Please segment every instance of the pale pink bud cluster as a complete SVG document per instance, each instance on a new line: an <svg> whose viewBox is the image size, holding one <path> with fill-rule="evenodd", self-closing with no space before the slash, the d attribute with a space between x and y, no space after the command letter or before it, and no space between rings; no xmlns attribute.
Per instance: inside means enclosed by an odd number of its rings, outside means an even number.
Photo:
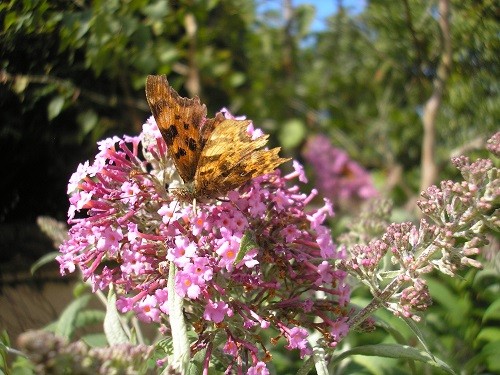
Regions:
<svg viewBox="0 0 500 375"><path fill-rule="evenodd" d="M151 356L154 347L140 344L121 344L105 347L90 347L82 341L69 342L65 339L45 330L28 331L21 334L18 338L18 346L30 359L34 366L35 374L61 374L65 373L78 374L95 374L99 375L116 374L154 374L147 368L147 362L143 359Z"/></svg>
<svg viewBox="0 0 500 375"><path fill-rule="evenodd" d="M479 254L479 249L487 243L485 232L489 230L496 232L500 231L500 182L498 170L491 159L480 159L472 163L465 155L452 160L464 178L462 182L443 181L439 187L431 186L422 195L422 199L417 203L428 219L421 219L418 227L410 222L389 225L381 237L373 239L367 244L353 244L347 241L349 257L342 263L346 270L369 286L378 301L395 314L419 320L415 313L425 310L432 302L423 275L435 269L451 276L456 275L459 269L467 266L480 268L481 264L471 257ZM498 151L499 137L498 133L488 141L488 149ZM394 266L390 269L383 267L388 255Z"/></svg>

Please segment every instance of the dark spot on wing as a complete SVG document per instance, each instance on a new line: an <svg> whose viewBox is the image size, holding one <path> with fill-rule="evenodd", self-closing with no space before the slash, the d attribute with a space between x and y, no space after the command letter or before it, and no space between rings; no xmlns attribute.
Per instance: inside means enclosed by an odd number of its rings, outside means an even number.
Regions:
<svg viewBox="0 0 500 375"><path fill-rule="evenodd" d="M190 137L185 139L185 142L188 148L192 151L196 151L197 149L197 145L196 141L192 138Z"/></svg>
<svg viewBox="0 0 500 375"><path fill-rule="evenodd" d="M175 156L176 159L180 159L182 157L186 155L186 151L182 148L179 148L177 152L176 152L174 156Z"/></svg>
<svg viewBox="0 0 500 375"><path fill-rule="evenodd" d="M180 120L181 118L181 116L177 114L173 117L177 120Z"/></svg>
<svg viewBox="0 0 500 375"><path fill-rule="evenodd" d="M185 122L183 124L184 129L187 130L189 129L189 123Z"/></svg>
<svg viewBox="0 0 500 375"><path fill-rule="evenodd" d="M163 133L167 146L171 146L173 144L174 140L178 135L178 131L175 125L170 125L168 129L166 129Z"/></svg>

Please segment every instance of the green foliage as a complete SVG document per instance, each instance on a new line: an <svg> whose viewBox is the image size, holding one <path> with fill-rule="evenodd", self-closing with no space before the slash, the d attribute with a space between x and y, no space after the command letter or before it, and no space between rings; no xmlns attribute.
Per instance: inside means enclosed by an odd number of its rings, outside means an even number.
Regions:
<svg viewBox="0 0 500 375"><path fill-rule="evenodd" d="M198 94L208 106L210 115L225 105L236 113L246 115L272 135L290 156L300 157L300 149L310 133L325 132L350 155L375 171L383 187L387 173L399 165L402 169L401 181L391 193L401 206L418 191L422 130L422 108L432 91L441 52L440 32L436 21L437 1L367 1L367 6L357 15L342 9L328 18L323 29L312 31L312 20L321 17L311 5L298 5L285 20L280 9L258 10L256 2L244 0L165 1L161 0L112 0L61 2L46 0L12 0L0 2L0 143L3 165L9 166L4 181L0 221L29 219L43 213L63 218L66 210L65 185L76 164L88 158L97 139L116 133L136 132L149 113L142 90L147 74L167 74L171 82L184 96ZM443 165L457 148L467 148L470 142L496 130L500 116L499 56L500 48L498 20L494 0L467 2L451 1L453 63L437 122L437 165ZM429 283L436 302L422 335L437 338L429 349L454 368L464 368L467 373L500 371L498 329L500 314L498 298L498 271L487 269L459 280L431 279ZM107 342L123 342L129 340L116 311L101 312L87 307L90 297L86 290L69 305L52 329L66 338L75 338L81 328L105 321ZM402 349L415 334L403 327L398 338L377 332L371 337L390 345L395 339L399 346L384 346L388 350L403 350L410 360L429 360L419 349ZM396 365L370 360L350 364L372 374ZM87 342L99 347L104 342L103 334L85 336ZM373 343L357 337L352 342L370 349ZM252 241L249 235L238 257L251 249ZM386 325L399 327L400 321L385 315ZM35 270L54 257L51 253L34 266ZM453 172L443 169L442 178ZM2 350L2 366L6 366Z"/></svg>
<svg viewBox="0 0 500 375"><path fill-rule="evenodd" d="M429 341L437 344L430 349L444 353L447 362L456 368L466 368L468 373L478 373L488 369L493 372L498 365L498 356L493 354L491 349L500 345L498 325L500 319L498 299L498 285L500 285L500 279L497 272L491 272L491 264L486 263L485 270L470 272L461 280L451 280L443 278L435 279L429 279L429 287L435 303L427 317Z"/></svg>

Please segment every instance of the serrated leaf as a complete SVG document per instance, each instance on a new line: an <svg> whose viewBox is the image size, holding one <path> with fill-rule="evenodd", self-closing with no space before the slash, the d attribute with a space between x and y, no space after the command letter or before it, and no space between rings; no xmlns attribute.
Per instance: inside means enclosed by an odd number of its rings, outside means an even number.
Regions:
<svg viewBox="0 0 500 375"><path fill-rule="evenodd" d="M157 342L156 344L156 348L159 349L163 350L167 355L171 355L173 352L173 341L171 337L165 337Z"/></svg>
<svg viewBox="0 0 500 375"><path fill-rule="evenodd" d="M258 244L256 243L252 232L248 231L245 231L241 240L240 245L238 252L234 261L234 264L238 264L250 250L252 250L256 248L258 248Z"/></svg>
<svg viewBox="0 0 500 375"><path fill-rule="evenodd" d="M45 265L54 262L56 258L59 254L59 252L51 252L47 254L46 254L40 258L31 266L30 271L32 275L40 268Z"/></svg>
<svg viewBox="0 0 500 375"><path fill-rule="evenodd" d="M107 299L106 314L104 320L104 332L108 341L109 345L113 345L130 342L128 334L124 330L118 311L116 307L116 295L113 289L114 288L110 288Z"/></svg>
<svg viewBox="0 0 500 375"><path fill-rule="evenodd" d="M369 345L361 346L345 351L333 359L332 363L337 363L346 358L353 355L373 356L409 360L423 362L433 366L441 368L444 371L451 374L455 374L455 372L444 362L436 358L433 359L428 353L409 346L394 344L379 344L375 345Z"/></svg>
<svg viewBox="0 0 500 375"><path fill-rule="evenodd" d="M88 294L80 297L71 302L62 313L57 322L55 333L60 336L70 339L75 331L75 323L77 315L88 303L92 295Z"/></svg>

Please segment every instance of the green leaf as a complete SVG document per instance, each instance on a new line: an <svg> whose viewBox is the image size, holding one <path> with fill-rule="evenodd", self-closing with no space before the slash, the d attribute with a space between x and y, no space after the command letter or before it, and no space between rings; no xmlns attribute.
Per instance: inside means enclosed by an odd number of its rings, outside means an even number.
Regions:
<svg viewBox="0 0 500 375"><path fill-rule="evenodd" d="M430 350L420 329L416 323L411 319L407 318L403 318L403 319L417 337L423 346L425 350L429 355L429 356L433 357L433 355Z"/></svg>
<svg viewBox="0 0 500 375"><path fill-rule="evenodd" d="M280 127L280 131L278 137L279 142L284 149L288 149L296 147L303 141L306 135L306 129L305 125L302 120L296 119L291 119L286 122Z"/></svg>
<svg viewBox="0 0 500 375"><path fill-rule="evenodd" d="M40 268L45 265L54 262L56 258L59 254L59 252L51 252L47 254L46 254L40 258L31 266L30 271L32 275Z"/></svg>
<svg viewBox="0 0 500 375"><path fill-rule="evenodd" d="M25 90L28 85L29 81L27 77L23 76L17 76L14 81L14 83L12 87L14 91L18 94L19 94L25 91Z"/></svg>
<svg viewBox="0 0 500 375"><path fill-rule="evenodd" d="M446 363L436 358L433 358L427 353L412 347L398 344L378 344L376 345L370 345L360 346L346 351L334 358L333 363L337 363L346 358L353 355L373 356L380 357L403 359L423 362L433 366L438 367L450 374L456 374Z"/></svg>
<svg viewBox="0 0 500 375"><path fill-rule="evenodd" d="M113 345L130 342L129 335L125 331L121 321L120 316L116 308L116 295L113 288L110 288L108 295L107 302L107 306L106 314L104 320L104 331L109 345Z"/></svg>
<svg viewBox="0 0 500 375"><path fill-rule="evenodd" d="M79 124L82 131L82 135L86 135L90 133L95 127L96 126L98 121L98 117L95 111L94 111L90 109L77 115L77 120L78 124Z"/></svg>
<svg viewBox="0 0 500 375"><path fill-rule="evenodd" d="M76 318L75 325L77 327L84 327L89 326L94 324L98 324L103 322L105 318L105 312L101 310L92 309L92 310L88 309L90 310L86 310L79 312Z"/></svg>
<svg viewBox="0 0 500 375"><path fill-rule="evenodd" d="M246 230L241 240L240 247L235 259L234 264L238 264L250 250L257 248L258 248L258 244L256 243L252 232Z"/></svg>
<svg viewBox="0 0 500 375"><path fill-rule="evenodd" d="M53 120L54 118L58 116L63 108L65 102L65 98L61 96L56 96L49 102L47 110L48 114L48 117L49 121Z"/></svg>
<svg viewBox="0 0 500 375"><path fill-rule="evenodd" d="M74 287L73 290L73 294L75 297L79 297L85 294L89 293L90 289L90 285L82 281L83 282L77 282Z"/></svg>
<svg viewBox="0 0 500 375"><path fill-rule="evenodd" d="M493 342L497 341L500 337L500 329L495 327L489 327L487 328L483 328L479 333L477 336L476 340L489 342Z"/></svg>
<svg viewBox="0 0 500 375"><path fill-rule="evenodd" d="M107 341L106 337L104 333L96 333L92 334L88 334L84 336L80 339L84 342L91 347L106 347L107 345Z"/></svg>
<svg viewBox="0 0 500 375"><path fill-rule="evenodd" d="M465 299L460 297L454 292L449 288L441 282L430 277L427 281L429 288L430 293L435 301L442 305L445 311L461 311L461 314L450 314L449 317L453 325L458 325L463 324L466 320L470 310L470 303Z"/></svg>
<svg viewBox="0 0 500 375"><path fill-rule="evenodd" d="M70 339L74 333L76 327L75 322L78 314L88 303L91 297L89 293L76 299L69 304L58 319L57 324L55 329L55 333L60 336Z"/></svg>
<svg viewBox="0 0 500 375"><path fill-rule="evenodd" d="M486 310L483 315L482 322L484 323L490 320L500 320L500 299L498 299L492 303Z"/></svg>
<svg viewBox="0 0 500 375"><path fill-rule="evenodd" d="M377 317L375 317L376 321L376 325L379 326L385 330L394 338L396 342L400 344L404 344L408 342L402 333L397 327L390 324Z"/></svg>
<svg viewBox="0 0 500 375"><path fill-rule="evenodd" d="M240 72L235 72L230 75L230 85L233 87L238 87L242 85L245 81L246 78L245 74L244 74Z"/></svg>
<svg viewBox="0 0 500 375"><path fill-rule="evenodd" d="M203 366L204 360L206 353L206 347L205 349L198 351L191 359L188 366L187 373L189 375L195 375L202 374L203 372Z"/></svg>
<svg viewBox="0 0 500 375"><path fill-rule="evenodd" d="M164 338L159 340L156 344L156 348L162 350L165 354L170 355L173 353L173 341L171 337L166 337Z"/></svg>
<svg viewBox="0 0 500 375"><path fill-rule="evenodd" d="M314 366L314 362L313 357L311 357L305 361L303 361L302 365L297 372L297 375L308 375Z"/></svg>
<svg viewBox="0 0 500 375"><path fill-rule="evenodd" d="M468 361L463 368L463 373L468 374L476 373L477 371L476 367L483 367L486 361L489 371L500 372L500 356L497 354L500 353L500 341L496 341L488 344L483 347L480 352Z"/></svg>
<svg viewBox="0 0 500 375"><path fill-rule="evenodd" d="M152 2L146 6L144 6L141 10L143 14L154 20L163 20L163 19L168 13L168 2L163 1L159 0L159 1Z"/></svg>
<svg viewBox="0 0 500 375"><path fill-rule="evenodd" d="M488 369L496 373L500 373L500 356L498 355L500 352L500 340L497 340L486 345L481 351L485 358L488 365Z"/></svg>
<svg viewBox="0 0 500 375"><path fill-rule="evenodd" d="M17 357L15 361L12 364L12 370L10 374L15 375L33 375L38 373L40 373L36 371L37 369L33 363L33 362L26 358L21 357Z"/></svg>

